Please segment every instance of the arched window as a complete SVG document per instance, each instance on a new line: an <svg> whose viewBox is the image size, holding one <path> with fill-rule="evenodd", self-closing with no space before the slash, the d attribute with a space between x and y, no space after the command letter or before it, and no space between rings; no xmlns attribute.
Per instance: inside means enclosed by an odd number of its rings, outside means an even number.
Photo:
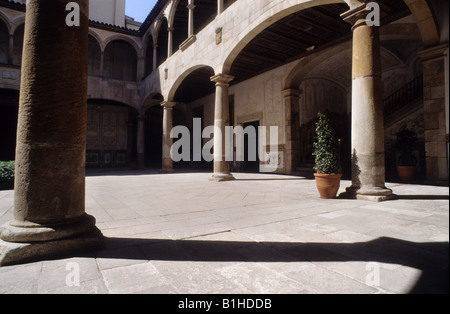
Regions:
<svg viewBox="0 0 450 314"><path fill-rule="evenodd" d="M110 42L105 49L104 56L104 77L107 79L112 79L130 81L136 81L137 69L137 55L136 51L132 45L125 41L121 40L115 40Z"/></svg>
<svg viewBox="0 0 450 314"><path fill-rule="evenodd" d="M168 24L166 19L164 18L161 23L157 37L157 66L160 66L167 59L168 55Z"/></svg>
<svg viewBox="0 0 450 314"><path fill-rule="evenodd" d="M8 29L4 22L0 19L0 64L7 64L8 62L9 42L9 34Z"/></svg>
<svg viewBox="0 0 450 314"><path fill-rule="evenodd" d="M173 43L172 52L174 53L179 50L179 46L188 38L188 20L189 12L187 8L188 2L187 0L180 0L176 9L173 21Z"/></svg>
<svg viewBox="0 0 450 314"><path fill-rule="evenodd" d="M89 35L88 50L88 72L90 76L100 76L102 75L100 67L101 59L101 49L99 44L95 38L93 36Z"/></svg>
<svg viewBox="0 0 450 314"><path fill-rule="evenodd" d="M17 28L14 33L14 50L13 61L13 65L20 66L21 66L22 58L23 43L24 37L24 24L23 24L18 27Z"/></svg>

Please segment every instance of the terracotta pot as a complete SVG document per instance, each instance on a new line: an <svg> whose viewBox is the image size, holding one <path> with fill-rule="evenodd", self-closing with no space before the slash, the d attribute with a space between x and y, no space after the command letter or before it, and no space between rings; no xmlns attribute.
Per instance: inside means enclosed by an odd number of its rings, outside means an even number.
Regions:
<svg viewBox="0 0 450 314"><path fill-rule="evenodd" d="M340 186L340 182L342 175L343 174L319 174L315 173L314 175L316 180L316 185L319 192L321 198L324 199L332 199L336 197L338 191Z"/></svg>
<svg viewBox="0 0 450 314"><path fill-rule="evenodd" d="M397 166L397 168L398 174L401 180L407 182L414 180L414 179L416 175L417 167L415 166Z"/></svg>

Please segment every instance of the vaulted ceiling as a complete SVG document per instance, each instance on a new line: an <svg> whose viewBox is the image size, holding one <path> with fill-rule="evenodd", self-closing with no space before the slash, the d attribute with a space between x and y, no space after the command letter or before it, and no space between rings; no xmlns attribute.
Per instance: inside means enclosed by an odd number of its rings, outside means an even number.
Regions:
<svg viewBox="0 0 450 314"><path fill-rule="evenodd" d="M251 40L249 44L239 53L232 65L230 74L236 77L232 84L240 82L267 71L339 43L349 40L352 36L351 25L344 21L340 15L349 9L346 4L330 4L310 8L292 14L276 22L268 27ZM208 80L213 73L208 69L199 69L186 78L177 91L175 100L187 102L214 92L214 85ZM195 34L215 16L217 1L205 0L196 0L195 17L196 22L195 29ZM410 14L409 10L403 0L380 0L379 2L387 16L382 22L383 25ZM187 25L188 12L182 0L175 16L175 25ZM187 28L184 28L174 40L174 51L175 43L180 44L187 36Z"/></svg>
<svg viewBox="0 0 450 314"><path fill-rule="evenodd" d="M257 35L239 54L232 65L231 72L236 78L232 83L237 83L274 68L347 40L352 37L351 25L344 21L340 15L349 9L346 4L330 4L310 8L290 15L276 22ZM383 0L379 2L387 16L384 22L397 19L410 13L403 0Z"/></svg>

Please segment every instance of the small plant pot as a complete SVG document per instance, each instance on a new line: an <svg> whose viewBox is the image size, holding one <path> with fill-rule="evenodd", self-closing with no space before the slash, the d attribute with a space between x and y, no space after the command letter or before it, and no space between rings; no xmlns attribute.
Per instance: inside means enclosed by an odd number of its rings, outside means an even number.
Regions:
<svg viewBox="0 0 450 314"><path fill-rule="evenodd" d="M403 182L410 182L414 180L416 176L417 168L416 166L397 166L398 175Z"/></svg>
<svg viewBox="0 0 450 314"><path fill-rule="evenodd" d="M316 184L318 190L321 198L324 199L331 199L336 198L337 193L340 187L340 182L342 175L343 174L319 174L315 173L314 176L315 176Z"/></svg>

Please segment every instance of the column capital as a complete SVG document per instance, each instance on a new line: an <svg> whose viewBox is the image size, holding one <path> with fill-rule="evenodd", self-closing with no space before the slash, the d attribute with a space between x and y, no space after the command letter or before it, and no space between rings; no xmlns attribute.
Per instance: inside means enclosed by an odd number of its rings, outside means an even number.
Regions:
<svg viewBox="0 0 450 314"><path fill-rule="evenodd" d="M282 94L284 98L293 97L299 98L303 91L299 89L293 89L289 88L282 91Z"/></svg>
<svg viewBox="0 0 450 314"><path fill-rule="evenodd" d="M192 3L190 3L185 7L189 10L194 10L196 6L193 2L193 0Z"/></svg>
<svg viewBox="0 0 450 314"><path fill-rule="evenodd" d="M216 83L217 84L227 84L227 85L236 77L226 74L222 74L222 73L211 77L210 79L211 81Z"/></svg>
<svg viewBox="0 0 450 314"><path fill-rule="evenodd" d="M433 61L439 59L443 59L446 55L448 53L448 49L449 47L448 43L444 43L446 44L438 45L434 46L418 52L418 54L421 58L423 62L428 62Z"/></svg>
<svg viewBox="0 0 450 314"><path fill-rule="evenodd" d="M354 26L358 25L358 21L365 20L369 11L366 10L366 4L361 4L361 5L352 9L341 14L341 18L348 23Z"/></svg>
<svg viewBox="0 0 450 314"><path fill-rule="evenodd" d="M177 103L175 102L165 101L161 103L161 106L165 109L173 109L176 105Z"/></svg>

